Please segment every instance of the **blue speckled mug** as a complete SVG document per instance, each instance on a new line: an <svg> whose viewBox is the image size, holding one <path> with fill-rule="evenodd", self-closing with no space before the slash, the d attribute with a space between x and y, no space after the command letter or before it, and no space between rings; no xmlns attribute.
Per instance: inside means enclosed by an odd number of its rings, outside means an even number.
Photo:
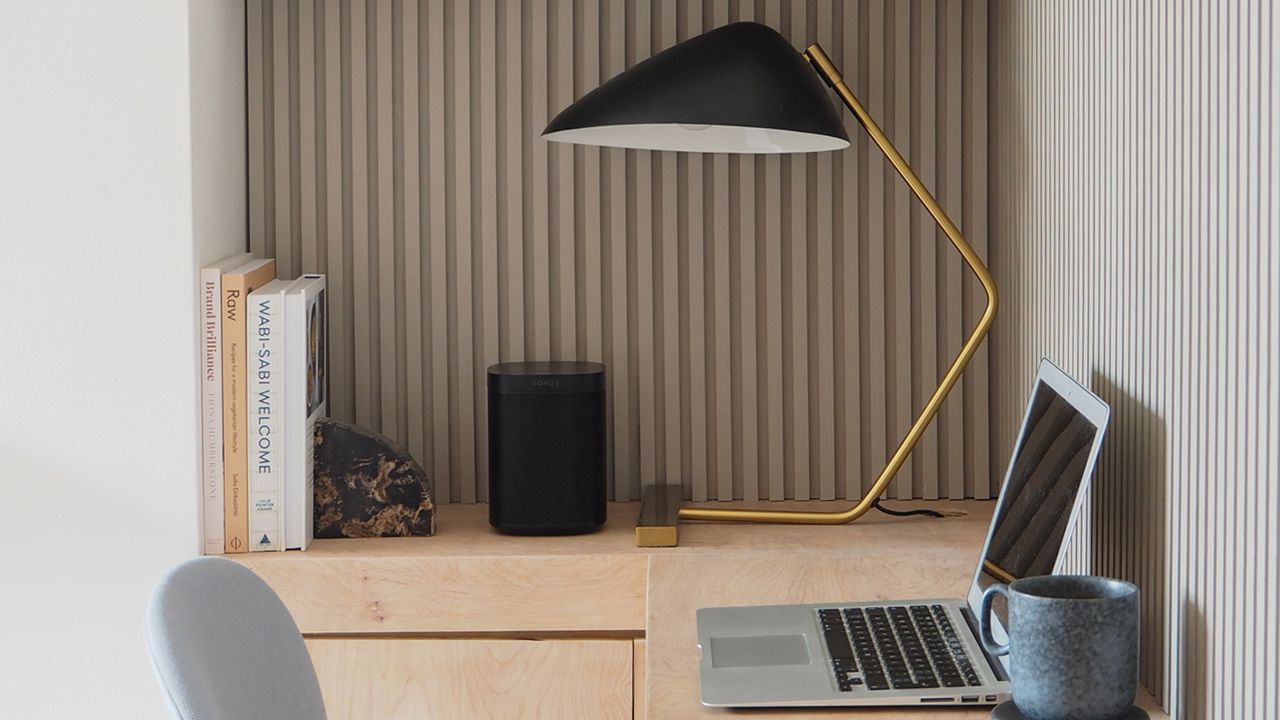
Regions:
<svg viewBox="0 0 1280 720"><path fill-rule="evenodd" d="M1013 700L1020 712L1032 720L1112 720L1126 717L1133 705L1138 685L1139 588L1125 581L1093 576L1055 575L1019 579L1009 585L997 584L987 588L981 600L980 625L982 640L988 651L997 656L1009 654ZM1008 605L1008 645L997 644L992 636L991 611L996 594L1005 595Z"/></svg>

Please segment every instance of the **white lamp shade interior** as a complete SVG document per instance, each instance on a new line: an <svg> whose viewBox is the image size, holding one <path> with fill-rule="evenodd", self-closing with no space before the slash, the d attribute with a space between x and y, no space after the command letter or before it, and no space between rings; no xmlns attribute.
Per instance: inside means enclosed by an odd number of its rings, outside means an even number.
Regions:
<svg viewBox="0 0 1280 720"><path fill-rule="evenodd" d="M606 125L555 131L544 134L543 138L550 141L609 147L687 152L765 154L818 152L840 150L848 147L849 141L827 135L779 129L726 125L697 125L670 123L648 124Z"/></svg>

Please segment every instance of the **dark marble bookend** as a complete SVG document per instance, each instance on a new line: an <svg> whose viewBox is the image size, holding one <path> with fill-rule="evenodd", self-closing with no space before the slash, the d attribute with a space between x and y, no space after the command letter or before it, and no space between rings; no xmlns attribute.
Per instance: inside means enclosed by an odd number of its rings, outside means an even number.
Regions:
<svg viewBox="0 0 1280 720"><path fill-rule="evenodd" d="M347 423L323 418L316 425L314 478L315 492L315 538L348 538L430 536L434 534L436 514L431 480L409 454L380 434Z"/></svg>

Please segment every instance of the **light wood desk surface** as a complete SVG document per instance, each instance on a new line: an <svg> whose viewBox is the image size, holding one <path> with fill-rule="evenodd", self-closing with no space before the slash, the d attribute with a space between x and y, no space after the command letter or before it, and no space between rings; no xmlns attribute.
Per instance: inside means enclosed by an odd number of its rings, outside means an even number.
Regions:
<svg viewBox="0 0 1280 720"><path fill-rule="evenodd" d="M681 526L679 548L635 548L633 533L638 503L610 504L608 526L591 535L560 537L513 537L496 534L487 524L487 505L441 507L436 537L316 541L309 551L228 556L258 571L285 601L318 659L322 648L340 648L344 661L351 648L373 648L384 665L412 655L418 669L444 652L480 647L493 656L519 646L534 670L544 661L532 645L503 645L517 640L543 642L567 655L611 638L634 649L634 708L627 716L671 719L712 717L784 718L833 717L986 718L990 709L939 709L733 711L702 708L699 697L695 609L714 606L962 596L972 576L994 502L889 502L892 507L941 507L968 512L964 518L895 518L873 512L846 526L801 526L688 523ZM425 682L423 673L387 665L379 675L358 678L359 698L375 698ZM325 696L331 700L349 692L350 668L342 664ZM845 503L785 503L786 508L832 509ZM1166 717L1145 693L1141 703L1157 718ZM438 688L421 691L427 707ZM358 717L366 699L349 702ZM404 709L387 717L415 716ZM490 690L476 700L491 701ZM716 507L748 505L717 503Z"/></svg>
<svg viewBox="0 0 1280 720"><path fill-rule="evenodd" d="M731 718L795 720L813 717L987 718L991 708L926 708L765 710L737 711L702 707L699 701L699 652L696 646L696 610L700 607L943 597L963 597L969 585L995 503L942 503L913 502L895 505L964 509L970 514L964 518L894 518L873 511L851 525L827 527L682 526L681 539L713 541L722 533L739 539L754 535L755 554L691 553L654 556L650 566L646 644L646 696L649 718ZM1168 718L1144 689L1138 701L1155 719ZM777 530L783 530L784 542L774 543Z"/></svg>

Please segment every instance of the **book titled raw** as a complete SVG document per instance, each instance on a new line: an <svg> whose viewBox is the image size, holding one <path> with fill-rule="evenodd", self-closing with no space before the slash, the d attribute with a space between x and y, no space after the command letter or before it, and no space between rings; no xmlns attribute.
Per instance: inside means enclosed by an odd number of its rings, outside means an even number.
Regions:
<svg viewBox="0 0 1280 720"><path fill-rule="evenodd" d="M207 554L222 554L224 550L223 495L222 353L221 291L223 273L243 264L253 257L248 253L240 253L202 268L200 273L201 379L201 412L202 424L201 447L202 460L203 552Z"/></svg>
<svg viewBox="0 0 1280 720"><path fill-rule="evenodd" d="M249 294L247 339L248 355L248 439L249 471L248 476L249 548L253 552L285 549L282 506L285 467L284 446L284 365L283 343L284 321L284 291L291 283L283 280L273 280Z"/></svg>
<svg viewBox="0 0 1280 720"><path fill-rule="evenodd" d="M298 278L285 292L285 441L285 548L306 550L314 535L314 438L317 420L327 415L327 298L325 276L313 274Z"/></svg>
<svg viewBox="0 0 1280 720"><path fill-rule="evenodd" d="M248 376L247 321L249 293L275 279L275 259L256 259L243 264L224 274L222 278L223 404L224 498L225 551L229 553L245 552L249 550L247 497L248 493Z"/></svg>

